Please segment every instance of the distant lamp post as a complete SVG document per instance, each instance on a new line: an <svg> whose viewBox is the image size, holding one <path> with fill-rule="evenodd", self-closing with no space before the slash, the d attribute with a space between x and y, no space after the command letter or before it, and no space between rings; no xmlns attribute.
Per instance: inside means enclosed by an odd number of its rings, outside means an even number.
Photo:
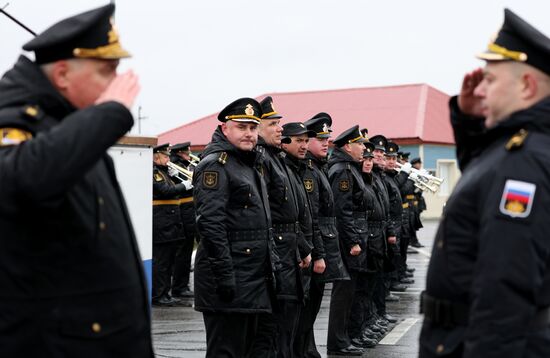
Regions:
<svg viewBox="0 0 550 358"><path fill-rule="evenodd" d="M142 135L141 134L141 121L146 119L149 117L142 115L142 108L140 105L138 108L138 118L137 116L138 124L138 134Z"/></svg>

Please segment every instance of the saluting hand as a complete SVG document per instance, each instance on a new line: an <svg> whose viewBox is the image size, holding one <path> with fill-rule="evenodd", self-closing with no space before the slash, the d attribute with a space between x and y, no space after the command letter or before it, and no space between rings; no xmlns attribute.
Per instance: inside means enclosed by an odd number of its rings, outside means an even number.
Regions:
<svg viewBox="0 0 550 358"><path fill-rule="evenodd" d="M139 78L131 69L126 72L116 76L105 90L96 101L95 104L99 104L110 101L115 101L121 103L130 110L132 108L134 101L140 91Z"/></svg>
<svg viewBox="0 0 550 358"><path fill-rule="evenodd" d="M476 87L482 82L484 77L483 70L479 68L467 73L464 77L462 85L461 90L458 96L458 105L461 111L465 114L479 117L483 117L482 108L482 99L474 94Z"/></svg>

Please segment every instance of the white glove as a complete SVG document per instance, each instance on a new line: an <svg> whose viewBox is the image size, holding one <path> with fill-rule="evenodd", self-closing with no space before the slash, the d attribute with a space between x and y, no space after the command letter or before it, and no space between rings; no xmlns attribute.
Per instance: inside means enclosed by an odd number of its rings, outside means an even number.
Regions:
<svg viewBox="0 0 550 358"><path fill-rule="evenodd" d="M408 174L411 172L412 165L408 162L404 164L401 167L401 171L402 171Z"/></svg>
<svg viewBox="0 0 550 358"><path fill-rule="evenodd" d="M186 190L189 190L193 188L193 186L191 180L187 180L182 182L182 184L185 186Z"/></svg>
<svg viewBox="0 0 550 358"><path fill-rule="evenodd" d="M412 173L409 175L409 179L413 180L414 181L416 180L417 181L421 180L420 179L416 173Z"/></svg>
<svg viewBox="0 0 550 358"><path fill-rule="evenodd" d="M179 174L177 170L171 167L168 167L168 173L170 177L174 177L178 175Z"/></svg>

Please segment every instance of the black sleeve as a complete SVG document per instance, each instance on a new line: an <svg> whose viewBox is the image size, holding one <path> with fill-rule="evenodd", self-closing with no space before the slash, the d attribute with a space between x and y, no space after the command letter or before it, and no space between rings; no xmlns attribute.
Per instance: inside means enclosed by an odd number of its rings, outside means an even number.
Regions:
<svg viewBox="0 0 550 358"><path fill-rule="evenodd" d="M346 251L350 249L355 245L361 245L361 238L355 227L353 213L353 180L346 169L343 168L339 170L329 170L329 178L334 195L334 204L338 225L340 238L345 245L345 249Z"/></svg>
<svg viewBox="0 0 550 358"><path fill-rule="evenodd" d="M324 259L326 255L323 241L319 226L319 197L320 181L318 177L318 173L314 173L314 169L307 169L304 179L311 181L312 188L308 192L309 199L311 211L312 223L312 242L313 246L312 255L312 259L315 260Z"/></svg>
<svg viewBox="0 0 550 358"><path fill-rule="evenodd" d="M313 232L312 231L312 218L309 199L301 176L293 172L289 174L294 176L294 179L290 179L291 185L295 186L294 190L297 197L299 209L299 220L302 234L297 238L299 242L297 242L300 258L303 259L312 253L313 246L312 239Z"/></svg>
<svg viewBox="0 0 550 358"><path fill-rule="evenodd" d="M479 138L485 130L484 124L485 118L469 116L461 112L458 106L458 96L453 96L449 101L451 124L453 128L458 164L461 171L463 171L472 159L479 154L480 148L479 146L480 142Z"/></svg>
<svg viewBox="0 0 550 358"><path fill-rule="evenodd" d="M184 184L177 184L173 185L170 183L163 177L163 181L158 181L154 179L153 184L153 193L156 199L173 199L177 198L181 194L186 193L186 188ZM172 179L167 179L170 180Z"/></svg>
<svg viewBox="0 0 550 358"><path fill-rule="evenodd" d="M201 243L204 247L217 284L223 286L235 286L235 280L229 242L226 227L226 206L230 199L230 186L224 166L216 161L201 163L194 172L193 179L197 226L200 236ZM204 185L203 177L206 172L217 177L217 184L213 187Z"/></svg>
<svg viewBox="0 0 550 358"><path fill-rule="evenodd" d="M405 185L409 177L409 174L402 171L400 171L395 177L395 181L398 187L401 188Z"/></svg>
<svg viewBox="0 0 550 358"><path fill-rule="evenodd" d="M65 192L86 174L89 169L98 162L108 149L132 127L133 123L132 115L126 107L116 102L109 102L77 111L63 119L61 123L47 132L39 132L36 137L15 146L2 149L0 153L0 184L1 188L13 188L10 192L19 198L13 198L18 202L46 205L54 204L60 200ZM3 194L2 200L6 199Z"/></svg>
<svg viewBox="0 0 550 358"><path fill-rule="evenodd" d="M393 218L399 214L396 212L391 212L398 210L397 206L402 205L398 199L401 194L395 190L395 187L389 183L384 182L385 185L388 192L389 204L390 202L389 210L387 210L387 223L388 225L386 229L386 233L388 237L392 237L397 235L397 228L396 230L397 225ZM395 180L386 176L385 180L389 181L390 180Z"/></svg>

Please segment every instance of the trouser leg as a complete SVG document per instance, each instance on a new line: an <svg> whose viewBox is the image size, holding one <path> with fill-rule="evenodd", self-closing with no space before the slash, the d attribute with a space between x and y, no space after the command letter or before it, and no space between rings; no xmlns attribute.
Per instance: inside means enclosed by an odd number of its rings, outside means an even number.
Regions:
<svg viewBox="0 0 550 358"><path fill-rule="evenodd" d="M251 327L256 321L256 314L226 313L214 313L204 312L203 317L205 324L207 345L206 358L240 358L245 357L245 353L251 342Z"/></svg>
<svg viewBox="0 0 550 358"><path fill-rule="evenodd" d="M278 358L289 358L293 357L293 350L294 340L297 331L300 314L302 307L302 303L293 301L279 300L279 310L275 315L277 326L276 346Z"/></svg>
<svg viewBox="0 0 550 358"><path fill-rule="evenodd" d="M186 230L186 239L182 243L177 252L176 255L174 266L172 289L173 292L178 293L189 287L189 283L191 263L192 256L194 245L194 236L188 236L188 232Z"/></svg>
<svg viewBox="0 0 550 358"><path fill-rule="evenodd" d="M357 279L357 273L352 271L350 274L350 280L346 281L338 281L334 282L332 292L330 306L327 342L327 350L339 350L347 347L352 343L348 333L348 327L350 314L351 312Z"/></svg>
<svg viewBox="0 0 550 358"><path fill-rule="evenodd" d="M171 278L176 252L180 243L177 241L153 245L153 265L152 300L156 300L164 296L168 296L171 285Z"/></svg>
<svg viewBox="0 0 550 358"><path fill-rule="evenodd" d="M324 283L312 278L309 293L310 297L305 306L301 312L298 328L294 343L294 357L321 357L316 348L313 325L320 309L324 291Z"/></svg>

